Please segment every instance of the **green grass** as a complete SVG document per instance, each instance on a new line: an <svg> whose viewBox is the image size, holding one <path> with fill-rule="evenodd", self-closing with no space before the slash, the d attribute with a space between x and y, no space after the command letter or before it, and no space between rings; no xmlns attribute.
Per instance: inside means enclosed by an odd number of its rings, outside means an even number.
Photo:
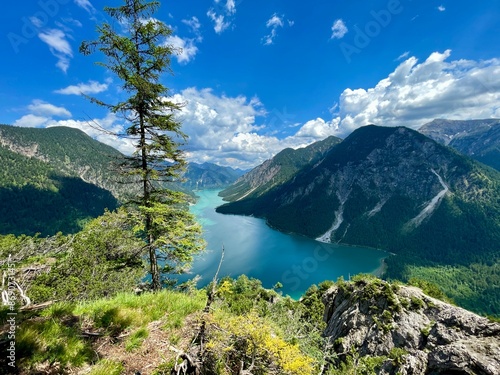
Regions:
<svg viewBox="0 0 500 375"><path fill-rule="evenodd" d="M184 320L187 316L204 308L206 301L206 297L203 291L192 294L186 294L166 290L156 293L146 293L138 296L131 293L121 294L109 299L102 299L77 304L73 303L63 302L52 305L34 317L21 323L16 339L18 357L22 368L29 370L42 363L60 363L62 368L76 367L93 363L97 359L93 350L91 341L82 337L82 325L93 330L101 329L104 334L117 335L125 330L132 331L125 344L126 350L131 351L141 346L143 342L148 336L147 326L150 322L162 319L174 323L167 328L176 328L182 326ZM90 374L119 374L122 370L121 365L110 361L99 361Z"/></svg>
<svg viewBox="0 0 500 375"><path fill-rule="evenodd" d="M112 334L122 331L127 328L137 328L159 319L167 313L167 325L171 322L175 322L174 326L177 327L184 319L188 315L200 310L205 306L206 300L205 293L201 291L191 295L165 290L158 293L145 293L139 296L129 293L121 293L111 299L102 299L79 304L75 310L75 314L89 318L97 328L103 328Z"/></svg>
<svg viewBox="0 0 500 375"><path fill-rule="evenodd" d="M146 328L142 327L137 330L129 337L125 346L125 349L130 352L142 346L142 344L149 334L149 332Z"/></svg>
<svg viewBox="0 0 500 375"><path fill-rule="evenodd" d="M93 366L89 374L90 375L121 375L124 370L124 368L122 364L118 362L106 359L104 359L100 361L94 366Z"/></svg>

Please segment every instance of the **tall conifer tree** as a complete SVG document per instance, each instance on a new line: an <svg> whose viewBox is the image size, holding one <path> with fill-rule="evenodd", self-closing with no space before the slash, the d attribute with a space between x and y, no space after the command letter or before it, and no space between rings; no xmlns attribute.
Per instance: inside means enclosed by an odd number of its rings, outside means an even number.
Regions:
<svg viewBox="0 0 500 375"><path fill-rule="evenodd" d="M95 98L90 98L92 102L107 108L112 112L122 117L126 123L126 135L134 140L135 152L128 160L123 173L134 176L140 182L140 194L129 203L130 212L140 218L140 228L147 245L153 290L161 289L161 273L179 273L192 261L192 256L203 249L203 242L200 237L201 229L187 209L185 194L165 188L168 183L177 180L186 162L180 147L187 137L181 130L181 124L175 116L181 107L168 98L169 90L160 81L164 73L171 73L170 58L174 51L172 47L166 43L167 38L172 32L165 24L153 17L161 4L157 1L135 0L124 0L124 5L117 7L106 7L105 10L121 29L119 33L108 23L104 23L97 28L99 36L96 41L84 41L79 49L85 56L100 50L106 58L104 62L97 63L112 72L119 78L126 99L114 104L109 104Z"/></svg>

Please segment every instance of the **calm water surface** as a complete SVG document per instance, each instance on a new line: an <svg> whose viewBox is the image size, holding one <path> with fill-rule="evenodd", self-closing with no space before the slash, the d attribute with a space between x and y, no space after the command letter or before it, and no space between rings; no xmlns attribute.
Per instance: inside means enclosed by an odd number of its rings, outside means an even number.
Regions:
<svg viewBox="0 0 500 375"><path fill-rule="evenodd" d="M198 286L205 286L214 277L220 258L222 245L226 249L219 277L228 276L235 278L242 274L260 279L266 288L270 288L278 282L283 284L283 293L298 299L310 285L327 280L335 280L342 275L346 279L358 273L376 273L381 264L381 260L388 256L385 252L368 248L343 246L334 244L325 244L302 236L286 234L272 229L266 225L265 220L252 217L219 214L215 212L215 208L224 203L218 195L219 190L203 190L196 193L199 197L197 204L191 207L191 211L196 215L204 230L204 237L207 243L207 251L196 258L190 276L198 274L203 277Z"/></svg>

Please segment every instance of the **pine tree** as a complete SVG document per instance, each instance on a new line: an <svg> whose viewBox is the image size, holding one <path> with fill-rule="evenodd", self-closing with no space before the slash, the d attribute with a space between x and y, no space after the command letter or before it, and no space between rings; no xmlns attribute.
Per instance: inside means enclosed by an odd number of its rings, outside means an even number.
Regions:
<svg viewBox="0 0 500 375"><path fill-rule="evenodd" d="M200 237L201 229L187 209L186 196L179 192L166 188L166 184L179 178L179 174L186 164L183 153L180 148L187 137L181 130L181 124L174 115L180 110L180 105L168 99L168 89L160 81L163 73L171 73L170 57L175 51L165 40L172 32L165 24L153 17L161 4L157 1L133 0L124 0L124 5L117 7L105 7L105 12L125 30L115 31L109 23L104 23L97 28L99 36L97 40L82 43L80 50L85 56L100 50L105 56L105 62L97 63L114 73L122 83L122 88L128 98L115 104L109 104L95 98L89 98L93 102L107 108L124 119L127 125L126 135L134 140L135 152L129 159L122 173L134 176L140 183L140 193L128 206L132 215L138 218L147 246L153 290L161 289L161 273L181 273L192 260L193 255L203 249L203 242Z"/></svg>

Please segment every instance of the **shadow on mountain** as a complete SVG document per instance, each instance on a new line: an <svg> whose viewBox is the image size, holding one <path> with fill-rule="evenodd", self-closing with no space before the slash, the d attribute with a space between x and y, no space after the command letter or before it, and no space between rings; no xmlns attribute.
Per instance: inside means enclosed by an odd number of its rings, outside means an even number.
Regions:
<svg viewBox="0 0 500 375"><path fill-rule="evenodd" d="M51 178L58 190L42 190L30 185L22 187L14 187L0 188L0 234L31 235L39 233L43 236L55 235L58 231L66 234L78 232L83 226L87 220L100 216L106 208L112 210L118 207L118 202L110 192L77 178L52 175Z"/></svg>

